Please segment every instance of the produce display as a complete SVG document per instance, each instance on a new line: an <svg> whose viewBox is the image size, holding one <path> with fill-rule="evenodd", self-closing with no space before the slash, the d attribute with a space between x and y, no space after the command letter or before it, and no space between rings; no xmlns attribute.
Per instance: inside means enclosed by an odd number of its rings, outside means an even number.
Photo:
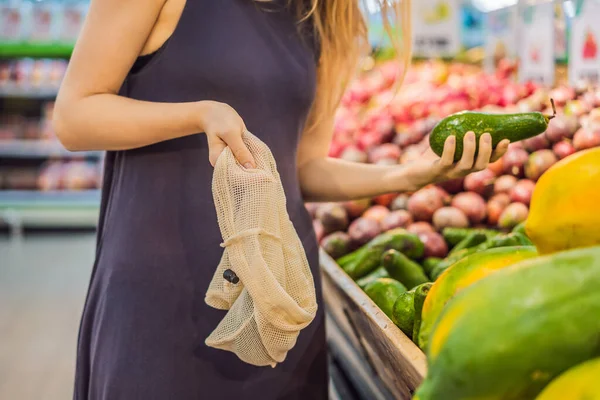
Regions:
<svg viewBox="0 0 600 400"><path fill-rule="evenodd" d="M584 399L595 400L600 399L600 381L598 378L600 375L600 358L596 358L576 366L568 370L550 383L535 400L560 400L564 399L564 394L569 392L570 398L578 400L586 400Z"/></svg>
<svg viewBox="0 0 600 400"><path fill-rule="evenodd" d="M9 60L0 61L0 92L19 89L24 90L29 90L34 94L36 90L49 89L57 91L60 84L66 71L67 61L58 59L27 59Z"/></svg>
<svg viewBox="0 0 600 400"><path fill-rule="evenodd" d="M482 398L491 399L532 399L555 377L572 366L600 355L598 336L600 329L600 318L591 317L600 315L600 246L567 251L553 255L528 259L498 271L465 289L446 305L432 333L427 354L429 367L427 377L415 395L416 399L422 400Z"/></svg>
<svg viewBox="0 0 600 400"><path fill-rule="evenodd" d="M461 113L476 119L501 121L489 133L513 141L504 157L484 170L455 181L429 186L410 194L393 194L339 204L307 205L323 247L405 335L426 353L429 372L413 398L422 400L482 398L503 400L534 399L545 389L552 394L552 382L558 386L564 372L600 355L597 343L600 330L600 309L600 221L593 207L600 203L600 92L595 88L579 92L563 86L550 91L522 85L522 97L477 108L497 114ZM394 102L376 109L385 116L375 119L373 112L377 93L366 99L352 96L339 115L348 115L351 109L357 123L350 130L339 117L332 155L351 161L390 164L411 162L438 142L445 140L448 122L460 121L456 114L448 118L430 105L426 114L417 118L392 113ZM565 374L570 383L581 378L577 387L595 389L584 373ZM549 398L561 398L559 386ZM459 133L474 129L460 126ZM550 109L543 104L555 99ZM438 83L430 89L446 87Z"/></svg>
<svg viewBox="0 0 600 400"><path fill-rule="evenodd" d="M536 243L541 253L550 253L570 248L574 242L583 245L595 245L600 244L600 216L596 208L600 202L600 187L593 182L600 182L600 147L583 152L577 153L554 165L539 181L533 196L530 215L525 225L526 232ZM586 221L583 226L580 221ZM552 218L547 217L552 214Z"/></svg>
<svg viewBox="0 0 600 400"><path fill-rule="evenodd" d="M18 113L8 113L0 115L0 147L3 141L10 140L43 140L42 143L52 146L57 145L56 136L52 127L52 116L54 108L54 102L50 101L43 104L41 108L41 117L37 118L32 118L26 112Z"/></svg>
<svg viewBox="0 0 600 400"><path fill-rule="evenodd" d="M98 163L76 160L65 161L59 160L51 160L39 166L0 167L0 190L37 190L44 191L67 190L77 190L96 189L100 187L101 180L102 176L100 167Z"/></svg>

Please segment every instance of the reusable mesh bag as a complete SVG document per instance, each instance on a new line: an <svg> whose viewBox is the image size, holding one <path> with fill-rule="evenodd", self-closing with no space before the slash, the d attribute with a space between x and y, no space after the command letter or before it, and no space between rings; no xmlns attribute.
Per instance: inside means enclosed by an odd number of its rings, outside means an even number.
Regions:
<svg viewBox="0 0 600 400"><path fill-rule="evenodd" d="M215 205L225 250L208 289L205 300L209 306L228 311L224 318L206 340L208 346L234 352L242 361L259 366L273 366L284 361L288 351L295 345L299 332L313 320L317 310L314 282L302 244L289 218L286 208L286 200L274 159L268 147L251 133L245 133L243 140L255 158L256 168L251 170L243 168L236 160L229 148L225 149L218 159L215 167L212 186ZM240 279L235 285L223 277L230 270Z"/></svg>

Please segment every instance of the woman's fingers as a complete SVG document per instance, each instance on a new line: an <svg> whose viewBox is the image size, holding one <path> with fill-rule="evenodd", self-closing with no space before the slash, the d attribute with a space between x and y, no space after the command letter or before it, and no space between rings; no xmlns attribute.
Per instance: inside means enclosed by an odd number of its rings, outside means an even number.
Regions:
<svg viewBox="0 0 600 400"><path fill-rule="evenodd" d="M490 162L494 162L501 158L506 152L510 143L509 139L504 139L498 144L492 154Z"/></svg>
<svg viewBox="0 0 600 400"><path fill-rule="evenodd" d="M470 131L465 134L463 142L463 151L462 156L460 160L457 165L457 169L460 171L467 171L472 169L473 167L476 148L476 137L474 132Z"/></svg>
<svg viewBox="0 0 600 400"><path fill-rule="evenodd" d="M443 153L439 162L440 166L447 168L451 166L454 162L454 156L456 145L456 136L450 136L445 140L444 146Z"/></svg>
<svg viewBox="0 0 600 400"><path fill-rule="evenodd" d="M246 128L243 128L243 131L237 134L231 134L224 138L228 147L230 148L234 155L236 159L244 168L249 169L255 168L255 162L254 158L244 142L242 138L243 132Z"/></svg>
<svg viewBox="0 0 600 400"><path fill-rule="evenodd" d="M215 166L218 158L227 146L221 139L216 136L208 136L209 152L209 160L212 166Z"/></svg>
<svg viewBox="0 0 600 400"><path fill-rule="evenodd" d="M492 143L491 136L489 133L485 133L480 137L479 144L478 155L475 164L474 168L478 170L484 169L488 166L492 152Z"/></svg>

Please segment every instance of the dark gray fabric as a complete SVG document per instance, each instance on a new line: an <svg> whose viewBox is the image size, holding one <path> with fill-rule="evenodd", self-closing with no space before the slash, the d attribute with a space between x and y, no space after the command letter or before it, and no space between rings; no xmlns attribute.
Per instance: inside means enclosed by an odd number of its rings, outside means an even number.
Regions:
<svg viewBox="0 0 600 400"><path fill-rule="evenodd" d="M209 163L206 136L199 134L133 150L107 153L96 259L80 329L74 398L79 400L248 399L327 399L327 360L317 246L310 218L303 206L296 171L296 153L299 137L314 95L316 67L313 51L300 36L292 14L284 9L263 11L250 0L188 0L177 28L162 50L139 71L128 76L121 91L122 95L147 101L174 102L213 100L227 103L239 112L250 130L270 147L276 159L286 194L289 214L302 241L314 275L320 309L313 323L300 334L298 342L285 361L275 369L254 367L240 362L234 354L206 347L204 341L225 314L204 304L204 295L222 252L211 190L212 168Z"/></svg>

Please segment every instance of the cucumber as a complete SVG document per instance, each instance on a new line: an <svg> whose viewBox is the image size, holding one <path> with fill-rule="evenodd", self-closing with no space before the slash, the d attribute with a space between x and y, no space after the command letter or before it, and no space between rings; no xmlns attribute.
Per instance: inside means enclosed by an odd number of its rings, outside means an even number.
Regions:
<svg viewBox="0 0 600 400"><path fill-rule="evenodd" d="M378 236L362 247L350 254L339 259L338 263L351 278L355 280L364 277L375 269L380 265L381 258L384 252L389 249L394 249L403 253L410 258L419 258L423 255L424 249L424 245L419 239L417 235L410 233L403 229L394 229Z"/></svg>
<svg viewBox="0 0 600 400"><path fill-rule="evenodd" d="M466 237L461 241L450 251L449 255L454 254L461 250L475 246L480 244L484 242L488 239L488 236L484 233L480 231L473 231Z"/></svg>
<svg viewBox="0 0 600 400"><path fill-rule="evenodd" d="M418 337L420 329L421 321L422 308L428 293L433 285L433 283L429 282L421 285L415 288L414 301L414 320L412 338L413 342L418 343Z"/></svg>
<svg viewBox="0 0 600 400"><path fill-rule="evenodd" d="M396 326L397 326L410 338L412 339L414 323L414 301L415 289L402 293L395 301L392 314L392 320Z"/></svg>
<svg viewBox="0 0 600 400"><path fill-rule="evenodd" d="M424 271L427 276L431 277L432 272L437 265L444 260L442 258L432 257L428 257L423 261L422 266Z"/></svg>
<svg viewBox="0 0 600 400"><path fill-rule="evenodd" d="M406 292L406 287L396 280L389 278L379 278L366 286L364 290L368 297L372 299L375 304L391 319L393 310L394 304L397 299L402 293Z"/></svg>
<svg viewBox="0 0 600 400"><path fill-rule="evenodd" d="M388 272L391 278L394 278L410 289L421 284L430 281L419 264L411 260L403 254L393 249L385 252L382 258L381 263Z"/></svg>
<svg viewBox="0 0 600 400"><path fill-rule="evenodd" d="M389 278L389 274L385 268L381 266L376 269L364 277L359 279L356 281L357 285L363 289L370 283L380 278Z"/></svg>
<svg viewBox="0 0 600 400"><path fill-rule="evenodd" d="M478 149L480 135L484 133L490 133L492 140L492 148L496 147L500 141L507 139L511 142L523 140L537 135L546 131L549 122L556 114L548 116L538 112L507 114L491 114L478 112L464 111L446 117L436 125L430 135L430 145L432 149L438 156L442 156L445 140L451 135L456 136L456 146L454 156L455 161L461 160L463 150L463 140L466 133L470 131L474 132L476 136L476 144Z"/></svg>

